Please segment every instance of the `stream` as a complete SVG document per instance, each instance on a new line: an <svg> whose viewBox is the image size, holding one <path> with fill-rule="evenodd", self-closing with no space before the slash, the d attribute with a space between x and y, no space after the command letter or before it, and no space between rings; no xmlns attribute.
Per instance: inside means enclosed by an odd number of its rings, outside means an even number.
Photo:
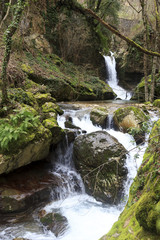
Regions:
<svg viewBox="0 0 160 240"><path fill-rule="evenodd" d="M112 115L111 113L110 124L102 131L106 131L117 139L129 152L127 155L126 165L128 169L128 177L125 183L125 190L124 197L119 205L109 205L96 201L93 197L86 194L82 180L80 176L76 171L72 159L72 153L73 143L68 143L66 138L66 143L57 148L56 162L55 163L50 171L61 178L63 185L57 189L59 201L51 201L51 203L46 205L44 209L48 212L56 212L57 211L67 218L68 222L68 229L61 235L57 237L50 231L43 228L37 217L37 212L34 212L32 221L30 220L20 223L10 224L0 228L0 240L11 240L15 237L23 237L32 240L55 240L53 239L62 240L97 240L109 231L115 221L117 220L125 205L127 200L130 186L142 161L143 155L146 148L146 144L139 147L140 148L135 148L136 144L132 136L126 133L119 132L112 129ZM74 124L89 133L95 131L102 130L100 126L94 126L90 119L90 113L92 104L87 105L80 103L77 109L73 110L73 104L63 104L64 114L58 117L58 122L61 127L64 128L64 122L68 116L72 117L73 123ZM135 159L134 157L138 152L139 157Z"/></svg>
<svg viewBox="0 0 160 240"><path fill-rule="evenodd" d="M109 231L115 221L117 221L119 216L123 209L128 199L129 189L132 182L142 161L144 152L147 146L146 143L138 148L136 148L136 144L132 136L113 129L112 119L114 110L128 103L124 101L119 101L111 102L107 101L92 103L71 103L59 104L64 111L64 114L57 119L60 127L65 128L65 122L68 117L72 118L72 123L81 129L77 134L83 134L92 132L101 130L103 129L99 126L94 126L90 119L90 112L92 108L101 105L109 108L109 113L108 122L105 129L102 131L106 131L111 135L115 137L125 148L128 152L126 162L126 166L128 169L128 175L124 188L124 197L118 205L108 205L95 200L93 197L86 194L83 182L79 174L76 172L72 158L73 143L69 143L67 137L65 142L57 147L56 152L51 153L50 159L53 163L52 167L50 170L51 173L61 179L62 184L53 191L50 203L43 208L48 212L59 212L68 219L68 227L65 232L64 232L57 237L50 231L43 227L38 218L38 213L39 209L33 212L32 217L26 218L20 223L11 223L1 226L0 227L0 240L12 240L16 237L22 237L31 240L97 240ZM104 57L105 59L109 78L107 81L117 95L117 98L128 100L131 98L131 93L118 86L118 82L116 74L114 57L112 55ZM55 201L54 195L56 191L59 200ZM152 116L152 120L155 120L155 116ZM138 154L137 158L133 157Z"/></svg>

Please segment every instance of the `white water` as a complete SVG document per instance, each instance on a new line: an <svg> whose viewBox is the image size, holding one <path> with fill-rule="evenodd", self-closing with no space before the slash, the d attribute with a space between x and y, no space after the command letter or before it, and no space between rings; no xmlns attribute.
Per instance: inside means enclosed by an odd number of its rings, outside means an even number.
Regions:
<svg viewBox="0 0 160 240"><path fill-rule="evenodd" d="M105 130L118 139L121 144L128 150L133 150L128 153L126 164L128 169L128 179L125 185L125 197L118 206L114 206L106 205L96 201L94 198L86 194L80 177L75 171L71 156L72 148L70 144L64 153L60 148L58 151L58 160L55 166L53 174L55 174L61 178L65 182L61 188L56 190L59 192L59 200L50 203L45 208L46 212L55 211L60 211L67 218L69 225L68 229L65 234L56 238L52 232L44 230L37 220L37 216L34 216L36 222L27 222L23 224L17 224L10 226L6 226L6 229L0 228L0 240L11 240L15 237L24 237L33 240L91 240L97 240L109 231L113 224L118 218L127 200L127 197L131 183L136 174L137 170L141 163L144 150L146 146L141 146L141 151L135 147L136 145L134 139L128 134L124 134L109 128ZM89 116L90 109L86 109L84 110L66 110L63 116L58 117L58 122L60 126L64 127L65 117L67 116L71 116L75 125L80 127L88 132L96 131L102 129L99 127L93 126ZM135 161L134 156L139 151L139 156ZM75 191L75 186L78 184L80 191ZM76 178L76 185L75 181Z"/></svg>
<svg viewBox="0 0 160 240"><path fill-rule="evenodd" d="M113 90L116 93L117 97L118 98L119 98L123 100L130 100L132 96L132 94L128 91L127 91L118 85L118 82L116 68L116 62L114 56L115 55L111 52L110 51L111 55L112 56L104 56L106 66L108 74L108 77L107 82L109 85Z"/></svg>

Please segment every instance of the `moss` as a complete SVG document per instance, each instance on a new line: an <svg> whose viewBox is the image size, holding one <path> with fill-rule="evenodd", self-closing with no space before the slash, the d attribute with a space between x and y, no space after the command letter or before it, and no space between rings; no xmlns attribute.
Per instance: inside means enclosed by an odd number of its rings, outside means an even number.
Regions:
<svg viewBox="0 0 160 240"><path fill-rule="evenodd" d="M160 99L156 99L153 103L153 106L160 108Z"/></svg>
<svg viewBox="0 0 160 240"><path fill-rule="evenodd" d="M22 64L21 67L23 71L30 74L34 72L34 70L27 64Z"/></svg>
<svg viewBox="0 0 160 240"><path fill-rule="evenodd" d="M24 82L23 85L23 89L33 93L33 94L38 93L46 93L47 89L46 86L42 85L39 84L34 82L31 80L27 78Z"/></svg>
<svg viewBox="0 0 160 240"><path fill-rule="evenodd" d="M36 106L37 104L36 99L34 97L33 93L32 93L28 91L27 92L25 91L21 88L13 88L9 90L9 95L10 99L11 99L19 103L23 103L31 106Z"/></svg>
<svg viewBox="0 0 160 240"><path fill-rule="evenodd" d="M61 141L65 135L65 134L64 130L59 127L56 119L52 117L53 118L46 119L43 121L43 125L46 126L44 127L50 130L52 134L52 144L55 145Z"/></svg>
<svg viewBox="0 0 160 240"><path fill-rule="evenodd" d="M132 184L130 189L129 198L124 210L121 214L118 221L114 224L112 228L107 235L101 238L101 240L114 240L115 238L118 240L133 240L137 239L148 240L156 240L160 238L160 177L160 167L159 154L158 150L160 141L155 137L153 136L157 136L160 123L160 119L154 126L151 132L150 137L149 145L144 155L142 164L138 171L137 175ZM157 147L157 150L154 148Z"/></svg>
<svg viewBox="0 0 160 240"><path fill-rule="evenodd" d="M36 100L40 106L44 104L46 102L51 102L55 103L56 101L56 99L51 97L50 93L42 93L44 94L40 93L36 93L34 96Z"/></svg>
<svg viewBox="0 0 160 240"><path fill-rule="evenodd" d="M93 123L93 124L97 124L102 126L105 125L105 122L108 115L108 109L104 107L97 107L93 109L92 110L90 114L90 118Z"/></svg>
<svg viewBox="0 0 160 240"><path fill-rule="evenodd" d="M37 110L30 106L25 104L21 104L23 105L20 105L20 109L23 110L25 110L32 113L34 116L38 115L38 114Z"/></svg>
<svg viewBox="0 0 160 240"><path fill-rule="evenodd" d="M115 123L119 128L123 129L124 132L129 131L132 127L134 131L141 127L140 124L143 124L141 123L148 120L148 118L147 116L140 108L132 106L128 106L130 107L121 108L117 109L114 113L114 119ZM139 134L140 133L136 131L135 133Z"/></svg>
<svg viewBox="0 0 160 240"><path fill-rule="evenodd" d="M61 110L59 106L57 104L50 102L46 102L46 103L42 105L42 109L43 113L46 113L53 112L57 113L61 115L63 114L63 110Z"/></svg>

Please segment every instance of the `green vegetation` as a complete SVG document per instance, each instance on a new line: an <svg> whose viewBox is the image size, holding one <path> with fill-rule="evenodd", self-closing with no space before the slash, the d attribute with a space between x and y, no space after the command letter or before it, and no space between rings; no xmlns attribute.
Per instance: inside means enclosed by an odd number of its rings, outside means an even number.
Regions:
<svg viewBox="0 0 160 240"><path fill-rule="evenodd" d="M115 235L117 240L133 240L137 239L148 240L155 240L159 239L160 230L159 226L160 222L160 165L159 157L160 151L159 145L160 141L160 119L155 124L151 132L150 136L149 145L145 153L143 158L143 162L138 172L137 176L131 186L130 190L129 199L126 206L119 219L113 226L109 233L105 236L100 239L102 240L111 240L115 239Z"/></svg>
<svg viewBox="0 0 160 240"><path fill-rule="evenodd" d="M33 129L38 127L40 125L39 116L34 116L34 114L24 109L22 109L22 110L18 112L16 110L16 113L9 116L9 119L0 119L0 151L1 153L7 151L9 152L17 142L21 137L21 140L23 143L25 136L26 135L28 131L32 131Z"/></svg>

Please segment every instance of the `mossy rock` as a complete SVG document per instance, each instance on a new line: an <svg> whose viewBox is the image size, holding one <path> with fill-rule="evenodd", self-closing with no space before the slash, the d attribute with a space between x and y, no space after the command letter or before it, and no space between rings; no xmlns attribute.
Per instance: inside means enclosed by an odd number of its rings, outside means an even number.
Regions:
<svg viewBox="0 0 160 240"><path fill-rule="evenodd" d="M95 107L97 108L93 108L90 113L90 118L93 124L95 125L99 125L103 127L106 125L106 121L108 114L108 109L104 107Z"/></svg>
<svg viewBox="0 0 160 240"><path fill-rule="evenodd" d="M34 96L39 105L41 106L46 102L51 102L55 103L56 101L56 99L52 97L51 97L50 93L42 93L44 94L40 93L36 93Z"/></svg>
<svg viewBox="0 0 160 240"><path fill-rule="evenodd" d="M48 156L51 142L52 140L52 135L50 130L46 128L41 124L36 128L32 129L32 131L27 133L28 134L24 136L17 139L16 143L11 145L10 150L8 153L0 154L0 174L9 172L26 165L32 162L42 160L46 158Z"/></svg>
<svg viewBox="0 0 160 240"><path fill-rule="evenodd" d="M114 119L115 123L119 129L121 129L125 132L126 132L131 128L140 128L140 124L143 122L148 120L148 118L145 114L140 108L132 106L128 106L130 107L121 108L117 109L114 113Z"/></svg>
<svg viewBox="0 0 160 240"><path fill-rule="evenodd" d="M154 194L145 193L141 198L137 204L136 208L135 213L136 218L140 225L141 226L148 231L155 232L156 232L156 223L158 215L158 213L154 210L156 201Z"/></svg>
<svg viewBox="0 0 160 240"><path fill-rule="evenodd" d="M34 70L31 68L32 67L27 64L22 64L21 67L24 72L29 73L29 74L34 73Z"/></svg>
<svg viewBox="0 0 160 240"><path fill-rule="evenodd" d="M47 87L43 85L41 85L37 83L36 83L33 81L27 78L24 82L23 85L23 89L26 91L32 92L33 94L40 93L46 93L47 91Z"/></svg>
<svg viewBox="0 0 160 240"><path fill-rule="evenodd" d="M153 106L160 108L160 99L156 99L153 103Z"/></svg>
<svg viewBox="0 0 160 240"><path fill-rule="evenodd" d="M122 195L123 183L127 173L127 170L124 164L126 156L125 155L126 151L122 145L113 137L105 131L99 131L88 134L79 136L75 139L74 144L73 152L74 160L76 168L79 172L84 180L85 187L87 192L92 195L98 200L108 204L118 203Z"/></svg>
<svg viewBox="0 0 160 240"><path fill-rule="evenodd" d="M53 112L57 113L61 115L63 114L63 110L61 109L60 108L58 105L52 102L46 102L46 103L42 105L42 112L45 113Z"/></svg>
<svg viewBox="0 0 160 240"><path fill-rule="evenodd" d="M120 216L118 221L114 224L108 234L102 237L101 240L114 240L115 238L118 240L133 240L138 239L149 240L155 240L160 239L160 177L159 179L160 170L159 151L159 141L157 137L159 132L160 120L154 125L150 135L149 145L145 152L142 164L139 169L136 177L130 188L129 199L123 211Z"/></svg>
<svg viewBox="0 0 160 240"><path fill-rule="evenodd" d="M61 235L65 232L68 227L68 223L67 218L63 216L59 213L50 213L46 214L44 210L44 216L40 217L40 221L46 228L47 226L47 229L52 231L55 235L57 238L60 234Z"/></svg>
<svg viewBox="0 0 160 240"><path fill-rule="evenodd" d="M52 144L55 145L59 143L63 138L65 135L65 134L64 130L60 127L59 126L56 119L54 118L48 118L50 119L46 119L43 121L43 125L46 126L44 127L50 130L52 134Z"/></svg>
<svg viewBox="0 0 160 240"><path fill-rule="evenodd" d="M21 104L24 103L24 104L36 107L37 106L37 102L33 94L34 93L28 92L30 91L25 91L21 88L11 88L13 89L9 89L9 97L13 100Z"/></svg>

